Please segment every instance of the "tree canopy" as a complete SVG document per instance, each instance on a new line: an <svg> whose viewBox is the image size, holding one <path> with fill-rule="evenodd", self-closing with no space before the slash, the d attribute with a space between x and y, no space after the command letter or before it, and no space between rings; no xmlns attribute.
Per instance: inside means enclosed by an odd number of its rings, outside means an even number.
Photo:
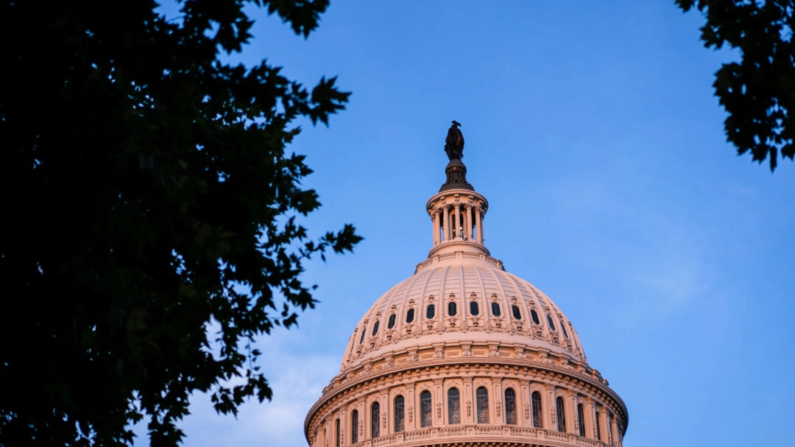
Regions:
<svg viewBox="0 0 795 447"><path fill-rule="evenodd" d="M695 7L705 15L706 23L701 29L701 37L706 47L719 49L727 44L741 52L741 61L723 64L716 74L714 85L716 95L728 114L724 126L728 141L736 147L739 154L751 153L754 161L762 162L769 156L770 171L776 169L779 155L792 159L795 155L795 117L791 116L795 108L795 47L792 41L793 26L795 22L795 0L676 0L677 5L687 12Z"/></svg>
<svg viewBox="0 0 795 447"><path fill-rule="evenodd" d="M298 309L313 308L312 287L301 282L302 261L325 252L348 252L361 239L350 224L314 240L296 219L320 207L317 192L302 187L300 180L311 172L302 155L288 154L285 147L299 134L297 119L328 124L329 116L343 109L350 94L339 90L334 78L324 78L309 90L265 62L252 67L222 61L224 53L239 52L249 40L253 11L277 16L299 36L307 37L317 26L329 0L182 0L179 17L168 21L153 0L80 1L6 0L0 6L0 28L4 81L0 89L0 168L4 227L0 247L0 445L113 446L133 443L130 425L146 417L152 446L175 446L183 436L176 423L187 414L191 392L209 392L219 413L233 413L246 398L269 399L272 393L256 362L263 355L250 347L253 339L277 326L295 325Z"/></svg>

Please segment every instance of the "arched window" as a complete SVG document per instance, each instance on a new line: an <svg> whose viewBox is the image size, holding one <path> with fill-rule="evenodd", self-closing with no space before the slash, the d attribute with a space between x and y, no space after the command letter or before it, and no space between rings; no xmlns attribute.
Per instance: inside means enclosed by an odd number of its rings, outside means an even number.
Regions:
<svg viewBox="0 0 795 447"><path fill-rule="evenodd" d="M455 302L452 302L448 303L448 315L451 316L455 316L457 313L457 306Z"/></svg>
<svg viewBox="0 0 795 447"><path fill-rule="evenodd" d="M372 404L371 411L371 438L376 438L380 436L379 424L380 420L380 403L376 402Z"/></svg>
<svg viewBox="0 0 795 447"><path fill-rule="evenodd" d="M414 319L414 309L412 308L407 311L406 318L406 323L412 323Z"/></svg>
<svg viewBox="0 0 795 447"><path fill-rule="evenodd" d="M476 401L477 419L477 423L489 423L489 417L488 393L485 387L479 387L476 391Z"/></svg>
<svg viewBox="0 0 795 447"><path fill-rule="evenodd" d="M557 419L558 431L565 433L566 431L565 410L564 401L562 397L557 397L556 402L556 411Z"/></svg>
<svg viewBox="0 0 795 447"><path fill-rule="evenodd" d="M610 445L614 445L613 436L613 427L612 429L613 421L613 417L611 413L607 413L607 426L608 438L608 442Z"/></svg>
<svg viewBox="0 0 795 447"><path fill-rule="evenodd" d="M461 424L460 411L460 394L458 388L452 388L448 390L448 424Z"/></svg>
<svg viewBox="0 0 795 447"><path fill-rule="evenodd" d="M498 303L494 302L492 302L491 306L492 314L496 317L500 317L501 315L501 309Z"/></svg>
<svg viewBox="0 0 795 447"><path fill-rule="evenodd" d="M376 321L373 327L372 336L374 336L377 334L379 327L379 321Z"/></svg>
<svg viewBox="0 0 795 447"><path fill-rule="evenodd" d="M543 428L542 419L542 401L540 393L536 391L532 393L532 399L533 421L533 426L536 428Z"/></svg>
<svg viewBox="0 0 795 447"><path fill-rule="evenodd" d="M506 424L513 425L517 425L517 419L516 398L515 391L511 388L507 388L505 391L505 410Z"/></svg>
<svg viewBox="0 0 795 447"><path fill-rule="evenodd" d="M562 322L560 323L562 331L566 339L567 337L568 339L568 334L566 330L564 322L560 321Z"/></svg>
<svg viewBox="0 0 795 447"><path fill-rule="evenodd" d="M336 419L335 425L336 443L336 447L341 447L341 434L340 419Z"/></svg>
<svg viewBox="0 0 795 447"><path fill-rule="evenodd" d="M597 439L601 441L602 440L601 427L601 415L599 411L596 411L596 429Z"/></svg>
<svg viewBox="0 0 795 447"><path fill-rule="evenodd" d="M351 443L354 444L358 443L358 427L359 423L358 418L358 410L353 410L351 417Z"/></svg>
<svg viewBox="0 0 795 447"><path fill-rule="evenodd" d="M394 405L394 432L401 432L405 430L405 419L404 400L403 396L400 395L395 398Z"/></svg>
<svg viewBox="0 0 795 447"><path fill-rule="evenodd" d="M531 317L533 321L536 325L540 325L540 321L537 313L535 310L531 310Z"/></svg>
<svg viewBox="0 0 795 447"><path fill-rule="evenodd" d="M578 412L578 416L579 434L582 438L586 436L585 431L585 424L584 409L582 404L578 404L577 410Z"/></svg>
<svg viewBox="0 0 795 447"><path fill-rule="evenodd" d="M366 326L362 328L362 333L360 339L360 343L361 345L365 337L366 333Z"/></svg>
<svg viewBox="0 0 795 447"><path fill-rule="evenodd" d="M427 306L426 311L426 318L429 319L433 319L435 315L435 305L433 304L431 304Z"/></svg>
<svg viewBox="0 0 795 447"><path fill-rule="evenodd" d="M420 394L421 414L420 423L421 421L421 427L428 427L432 425L432 396L429 391L425 390Z"/></svg>
<svg viewBox="0 0 795 447"><path fill-rule="evenodd" d="M470 312L473 316L477 316L479 313L479 307L477 302L475 301L471 301L470 304Z"/></svg>
<svg viewBox="0 0 795 447"><path fill-rule="evenodd" d="M551 330L556 331L555 326L553 322L553 321L549 315L547 315L548 321L549 327L550 325Z"/></svg>
<svg viewBox="0 0 795 447"><path fill-rule="evenodd" d="M396 316L395 314L391 314L388 321L388 329L392 329L395 325L396 320Z"/></svg>
<svg viewBox="0 0 795 447"><path fill-rule="evenodd" d="M522 319L521 318L521 313L519 307L515 305L512 305L512 309L513 317L518 320Z"/></svg>

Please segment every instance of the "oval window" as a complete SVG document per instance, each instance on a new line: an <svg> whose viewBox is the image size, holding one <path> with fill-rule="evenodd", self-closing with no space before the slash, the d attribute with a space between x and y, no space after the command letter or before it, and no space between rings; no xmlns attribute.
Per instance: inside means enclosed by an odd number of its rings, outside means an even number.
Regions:
<svg viewBox="0 0 795 447"><path fill-rule="evenodd" d="M568 339L568 335L567 332L563 323L561 321L561 328L566 339L567 337Z"/></svg>
<svg viewBox="0 0 795 447"><path fill-rule="evenodd" d="M513 317L518 320L522 319L521 318L521 313L519 308L515 305L513 305L512 308Z"/></svg>
<svg viewBox="0 0 795 447"><path fill-rule="evenodd" d="M363 328L362 329L362 333L360 339L360 344L362 343L365 337L366 333L366 327L365 327Z"/></svg>
<svg viewBox="0 0 795 447"><path fill-rule="evenodd" d="M549 315L547 315L549 325L551 329L551 330L555 331L556 330L553 321Z"/></svg>
<svg viewBox="0 0 795 447"><path fill-rule="evenodd" d="M388 329L392 329L394 327L396 319L396 315L394 314L393 314L389 317L388 324Z"/></svg>
<svg viewBox="0 0 795 447"><path fill-rule="evenodd" d="M531 310L531 317L534 323L538 325L540 325L540 321L537 313L535 310Z"/></svg>
<svg viewBox="0 0 795 447"><path fill-rule="evenodd" d="M414 309L412 308L407 311L406 318L406 323L412 323L414 319Z"/></svg>
<svg viewBox="0 0 795 447"><path fill-rule="evenodd" d="M494 316L496 317L500 317L501 315L501 309L498 303L494 302L491 305L491 309Z"/></svg>
<svg viewBox="0 0 795 447"><path fill-rule="evenodd" d="M448 305L448 315L451 316L455 316L457 313L457 306L455 302L450 302Z"/></svg>
<svg viewBox="0 0 795 447"><path fill-rule="evenodd" d="M435 315L435 305L431 304L427 306L426 311L426 318L429 319L433 319Z"/></svg>
<svg viewBox="0 0 795 447"><path fill-rule="evenodd" d="M376 321L373 328L372 335L373 336L375 336L377 334L379 327L379 321Z"/></svg>
<svg viewBox="0 0 795 447"><path fill-rule="evenodd" d="M470 313L475 316L479 314L479 307L477 302L476 301L472 301L471 303L470 301Z"/></svg>

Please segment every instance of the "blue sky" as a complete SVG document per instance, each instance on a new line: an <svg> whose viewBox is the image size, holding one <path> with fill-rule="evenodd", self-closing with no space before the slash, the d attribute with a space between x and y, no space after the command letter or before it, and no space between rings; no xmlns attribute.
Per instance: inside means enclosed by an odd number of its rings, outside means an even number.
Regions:
<svg viewBox="0 0 795 447"><path fill-rule="evenodd" d="M365 238L354 254L309 264L304 280L318 285L319 307L300 316L298 329L277 331L259 343L269 356L263 365L275 392L272 403L245 405L238 418L215 415L206 396L196 396L184 425L187 447L305 446L302 421L323 387L336 374L347 339L367 307L394 284L410 276L431 246L431 224L423 206L444 180L444 139L451 120L461 121L470 182L491 201L484 225L487 246L509 271L537 285L561 307L577 328L590 363L600 371L625 401L631 414L625 446L792 445L790 427L795 419L795 386L791 378L795 363L795 277L792 266L795 249L795 164L785 160L774 174L736 153L724 140L722 111L711 87L714 71L737 55L704 49L698 37L703 20L697 13L683 14L671 1L541 2L377 2L336 0L308 40L297 37L277 19L261 14L252 41L239 58L252 65L265 57L291 77L311 86L323 76L339 75L339 85L353 93L347 110L333 117L328 128L307 126L290 149L305 155L314 172L304 184L318 190L324 207L304 221L315 235L351 222Z"/></svg>

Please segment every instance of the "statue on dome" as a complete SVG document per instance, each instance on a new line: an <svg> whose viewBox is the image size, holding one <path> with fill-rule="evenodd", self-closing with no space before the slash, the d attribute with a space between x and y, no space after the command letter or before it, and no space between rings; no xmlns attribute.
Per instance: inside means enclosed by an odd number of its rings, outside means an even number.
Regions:
<svg viewBox="0 0 795 447"><path fill-rule="evenodd" d="M458 127L462 125L453 119L451 127L450 127L446 138L445 151L450 161L456 159L461 160L463 156L464 139L462 133Z"/></svg>

